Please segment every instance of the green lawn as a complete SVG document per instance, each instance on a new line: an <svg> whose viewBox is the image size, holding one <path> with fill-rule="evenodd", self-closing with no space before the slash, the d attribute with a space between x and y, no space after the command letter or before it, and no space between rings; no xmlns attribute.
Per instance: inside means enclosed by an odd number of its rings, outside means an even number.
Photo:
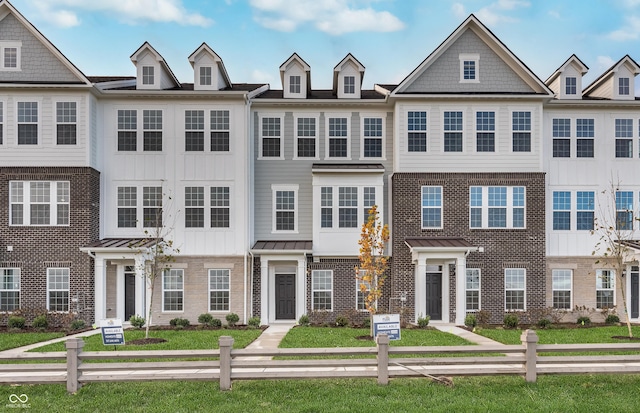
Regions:
<svg viewBox="0 0 640 413"><path fill-rule="evenodd" d="M568 329L539 329L535 331L539 337L539 344L574 344L597 343L624 343L629 342L624 340L612 339L611 336L628 336L628 331L626 326L604 326L602 327L574 328ZM484 336L504 344L521 344L520 336L523 330L477 328L476 333ZM640 337L640 326L632 326L633 336Z"/></svg>
<svg viewBox="0 0 640 413"><path fill-rule="evenodd" d="M454 388L435 384L425 378L405 379L392 379L388 386L380 386L370 379L234 381L232 391L219 392L217 382L96 383L86 385L75 395L67 395L65 385L0 386L0 397L3 407L11 394L27 394L30 411L54 413L59 412L222 412L363 412L413 412L418 411L441 412L580 412L585 411L634 412L638 410L637 394L640 387L640 375L594 375L564 376L540 376L537 383L527 384L522 377L453 377Z"/></svg>
<svg viewBox="0 0 640 413"><path fill-rule="evenodd" d="M52 332L54 333L40 332L16 333L7 332L5 333L0 333L0 352L9 349L16 348L28 345L61 337L62 337L66 334L62 332Z"/></svg>

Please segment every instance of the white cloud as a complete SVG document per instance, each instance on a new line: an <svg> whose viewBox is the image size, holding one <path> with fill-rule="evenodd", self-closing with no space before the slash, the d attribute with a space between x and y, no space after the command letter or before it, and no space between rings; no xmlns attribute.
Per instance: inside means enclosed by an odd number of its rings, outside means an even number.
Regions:
<svg viewBox="0 0 640 413"><path fill-rule="evenodd" d="M637 40L640 36L640 18L636 16L630 16L625 18L626 23L623 27L608 34L607 37L613 40L618 41Z"/></svg>
<svg viewBox="0 0 640 413"><path fill-rule="evenodd" d="M346 33L367 31L384 32L397 31L404 28L404 23L388 11L378 11L369 6L372 0L250 0L250 4L256 12L255 21L267 28L287 32L291 32L304 25L312 25L319 30L332 35L340 35ZM366 6L359 6L355 3L366 3Z"/></svg>
<svg viewBox="0 0 640 413"><path fill-rule="evenodd" d="M174 22L182 25L207 27L213 24L212 20L200 14L187 11L183 4L183 0L111 0L107 1L85 0L30 0L41 12L43 17L58 25L68 27L72 22L74 26L80 23L78 16L79 12L97 12L115 15L117 19L130 24L135 24L143 22Z"/></svg>
<svg viewBox="0 0 640 413"><path fill-rule="evenodd" d="M481 21L489 26L493 26L502 22L514 22L518 20L516 19L504 14L504 12L511 11L521 8L525 8L530 7L531 3L529 1L519 0L497 0L474 13Z"/></svg>
<svg viewBox="0 0 640 413"><path fill-rule="evenodd" d="M556 19L560 19L561 17L560 13L557 11L552 10L548 12L548 14L549 16Z"/></svg>
<svg viewBox="0 0 640 413"><path fill-rule="evenodd" d="M608 69L612 67L614 63L617 63L611 57L607 56L598 56L597 59L598 70L601 72Z"/></svg>
<svg viewBox="0 0 640 413"><path fill-rule="evenodd" d="M260 70L254 69L251 73L250 77L252 82L261 83L268 83L272 85L273 86L274 77L270 74L266 72Z"/></svg>
<svg viewBox="0 0 640 413"><path fill-rule="evenodd" d="M455 16L459 18L465 18L467 15L464 5L460 3L454 3L452 7L452 10Z"/></svg>

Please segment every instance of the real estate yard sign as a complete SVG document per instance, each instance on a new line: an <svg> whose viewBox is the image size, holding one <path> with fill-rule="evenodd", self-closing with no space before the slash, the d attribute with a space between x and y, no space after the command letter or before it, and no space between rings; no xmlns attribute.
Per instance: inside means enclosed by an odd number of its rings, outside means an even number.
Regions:
<svg viewBox="0 0 640 413"><path fill-rule="evenodd" d="M401 340L400 321L400 314L373 314L374 332L374 337L376 337L380 334L387 334L390 340Z"/></svg>
<svg viewBox="0 0 640 413"><path fill-rule="evenodd" d="M102 319L101 322L101 329L103 344L106 345L125 345L123 328L121 319Z"/></svg>

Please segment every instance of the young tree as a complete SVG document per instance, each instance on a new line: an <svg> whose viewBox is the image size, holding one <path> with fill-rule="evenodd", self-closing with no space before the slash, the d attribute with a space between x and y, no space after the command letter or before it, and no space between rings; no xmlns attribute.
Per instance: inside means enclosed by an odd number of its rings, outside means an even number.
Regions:
<svg viewBox="0 0 640 413"><path fill-rule="evenodd" d="M362 225L360 240L357 242L360 246L359 255L360 266L355 267L356 278L360 281L359 285L360 291L364 296L365 306L371 317L377 312L378 306L378 300L381 298L388 264L388 259L384 254L389 238L389 230L387 225L382 225L376 204L368 212L368 217L367 222ZM370 327L373 329L373 322Z"/></svg>
<svg viewBox="0 0 640 413"><path fill-rule="evenodd" d="M626 285L623 277L628 263L634 260L634 250L628 246L634 235L634 221L638 219L632 206L625 202L626 194L620 190L620 181L612 179L609 188L601 192L598 212L598 216L594 218L594 228L591 233L599 237L592 255L597 256L596 264L606 264L612 266L615 274L614 295L619 291L623 306L629 337L633 337L627 305L626 292Z"/></svg>

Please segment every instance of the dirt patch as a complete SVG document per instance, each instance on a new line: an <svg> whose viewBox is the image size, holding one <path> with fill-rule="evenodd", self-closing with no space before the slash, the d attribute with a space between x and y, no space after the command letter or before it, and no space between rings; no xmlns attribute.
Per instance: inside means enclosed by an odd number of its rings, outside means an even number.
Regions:
<svg viewBox="0 0 640 413"><path fill-rule="evenodd" d="M636 341L640 341L640 337L619 336L618 336L613 336L610 338L620 340Z"/></svg>
<svg viewBox="0 0 640 413"><path fill-rule="evenodd" d="M138 345L157 344L162 343L168 341L166 340L167 339L150 337L151 338L145 338L133 340L126 342L126 345Z"/></svg>
<svg viewBox="0 0 640 413"><path fill-rule="evenodd" d="M358 336L354 337L358 340L367 341L372 341L373 339L374 338L370 335L363 335L362 336Z"/></svg>

